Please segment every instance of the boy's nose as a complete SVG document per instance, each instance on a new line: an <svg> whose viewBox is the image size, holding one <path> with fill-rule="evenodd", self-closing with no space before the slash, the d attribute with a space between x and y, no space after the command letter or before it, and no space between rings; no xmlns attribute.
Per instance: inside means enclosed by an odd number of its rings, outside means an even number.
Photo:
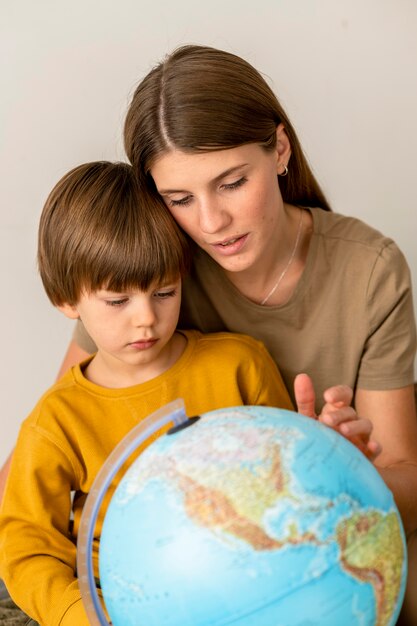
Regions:
<svg viewBox="0 0 417 626"><path fill-rule="evenodd" d="M134 326L139 327L149 327L154 325L156 317L155 314L154 309L151 302L141 302L134 313L132 321Z"/></svg>

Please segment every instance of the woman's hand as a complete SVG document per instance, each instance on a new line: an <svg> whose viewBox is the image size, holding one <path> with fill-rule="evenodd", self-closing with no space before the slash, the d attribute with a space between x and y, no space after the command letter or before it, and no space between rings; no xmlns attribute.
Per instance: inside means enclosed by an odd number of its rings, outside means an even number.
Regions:
<svg viewBox="0 0 417 626"><path fill-rule="evenodd" d="M372 463L382 451L380 444L371 438L373 424L368 418L359 418L351 404L353 395L352 389L345 385L340 385L329 388L324 393L325 404L319 417L315 412L315 393L311 378L306 374L299 374L294 380L294 390L298 413L302 414L315 419L338 431L342 435L352 442Z"/></svg>

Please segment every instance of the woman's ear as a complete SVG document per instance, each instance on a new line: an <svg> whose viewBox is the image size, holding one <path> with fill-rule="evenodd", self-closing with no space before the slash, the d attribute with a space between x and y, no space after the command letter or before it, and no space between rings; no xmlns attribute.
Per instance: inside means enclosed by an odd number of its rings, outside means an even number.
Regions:
<svg viewBox="0 0 417 626"><path fill-rule="evenodd" d="M288 163L290 159L291 155L291 145L288 137L283 123L281 123L277 126L276 133L276 141L277 163L277 173L282 175L286 171L288 167Z"/></svg>
<svg viewBox="0 0 417 626"><path fill-rule="evenodd" d="M79 319L80 317L76 306L75 305L71 305L67 303L65 303L62 305L55 307L67 317L71 319Z"/></svg>

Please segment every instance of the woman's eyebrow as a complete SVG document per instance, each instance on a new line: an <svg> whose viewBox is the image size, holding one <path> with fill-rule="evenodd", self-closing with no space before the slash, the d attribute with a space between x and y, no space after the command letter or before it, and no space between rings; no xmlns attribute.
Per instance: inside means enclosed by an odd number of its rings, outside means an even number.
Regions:
<svg viewBox="0 0 417 626"><path fill-rule="evenodd" d="M235 166L233 166L224 171L217 176L213 179L213 182L219 182L220 180L233 173L248 165L247 163L242 163Z"/></svg>
<svg viewBox="0 0 417 626"><path fill-rule="evenodd" d="M217 175L211 182L215 184L227 176L235 172L248 165L248 163L242 163L237 165L236 165L229 168ZM179 193L188 193L187 189L165 189L161 188L163 189L158 189L158 193L162 195L164 194Z"/></svg>

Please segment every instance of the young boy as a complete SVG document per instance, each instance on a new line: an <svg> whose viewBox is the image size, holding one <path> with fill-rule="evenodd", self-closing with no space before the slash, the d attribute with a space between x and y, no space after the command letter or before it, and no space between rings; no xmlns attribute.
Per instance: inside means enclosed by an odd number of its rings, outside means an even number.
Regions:
<svg viewBox="0 0 417 626"><path fill-rule="evenodd" d="M97 354L72 369L43 396L21 428L0 515L0 574L15 602L37 622L51 626L88 626L76 576L76 541L83 504L98 471L110 452L136 424L160 407L177 398L183 398L188 416L220 408L245 404L276 406L291 409L292 405L277 368L262 344L249 337L224 333L204 335L196 331L176 331L181 295L181 279L187 271L189 254L186 240L162 204L140 188L128 164L97 162L77 167L60 180L47 199L40 221L38 259L41 278L51 302L68 317L81 319L97 347ZM98 522L97 539L100 535L102 519ZM74 524L68 524L72 510Z"/></svg>

